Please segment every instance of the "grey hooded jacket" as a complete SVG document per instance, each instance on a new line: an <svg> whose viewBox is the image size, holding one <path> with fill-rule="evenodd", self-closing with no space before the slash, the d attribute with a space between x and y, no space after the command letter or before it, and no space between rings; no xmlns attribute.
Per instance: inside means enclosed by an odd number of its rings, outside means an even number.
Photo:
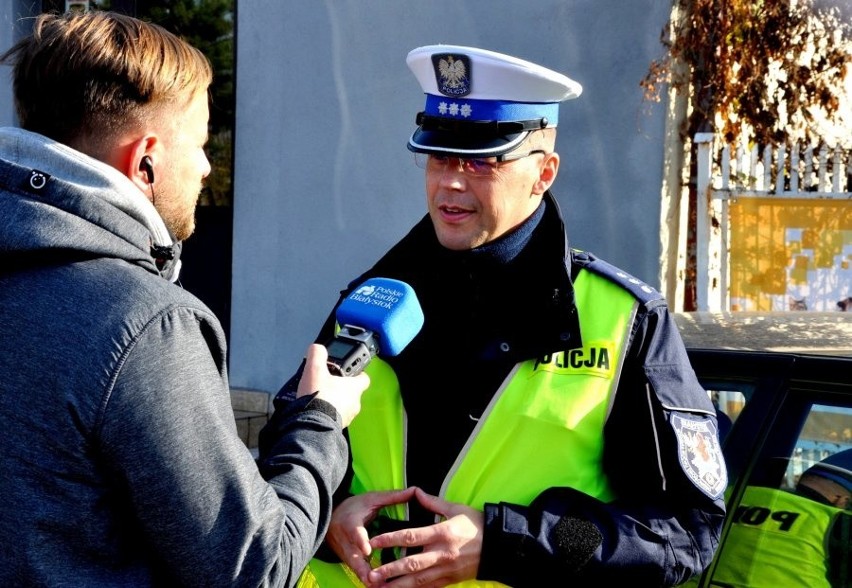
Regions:
<svg viewBox="0 0 852 588"><path fill-rule="evenodd" d="M218 320L199 300L175 284L177 259L165 259L177 248L152 204L119 171L44 137L18 129L0 130L0 559L0 585L66 586L227 586L292 585L320 542L330 519L331 495L345 472L347 452L337 412L328 404L308 396L293 405L289 417L278 422L274 452L258 464L238 437L230 404L224 335Z"/></svg>

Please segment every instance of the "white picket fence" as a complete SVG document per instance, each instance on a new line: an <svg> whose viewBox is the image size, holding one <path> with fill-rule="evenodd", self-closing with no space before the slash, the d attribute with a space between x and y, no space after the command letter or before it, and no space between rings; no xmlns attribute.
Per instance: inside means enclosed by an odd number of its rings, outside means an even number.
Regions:
<svg viewBox="0 0 852 588"><path fill-rule="evenodd" d="M847 201L852 208L852 164L850 152L826 147L810 148L775 146L731 149L729 145L724 145L711 133L700 133L695 136L698 156L697 167L698 212L696 226L696 261L697 265L696 286L696 303L699 310L731 310L730 275L730 228L729 203L738 198L781 198L812 199L815 205L826 199ZM852 284L841 285L848 295L852 295ZM845 272L841 279L845 280L849 273ZM842 208L845 215L851 209Z"/></svg>

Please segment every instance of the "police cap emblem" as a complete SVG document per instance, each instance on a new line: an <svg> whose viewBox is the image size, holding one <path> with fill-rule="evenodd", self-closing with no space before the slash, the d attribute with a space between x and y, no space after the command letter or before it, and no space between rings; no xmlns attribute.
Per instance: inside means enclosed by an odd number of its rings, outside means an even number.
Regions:
<svg viewBox="0 0 852 588"><path fill-rule="evenodd" d="M468 56L460 54L434 54L432 59L438 90L444 95L452 97L460 97L471 93L471 62Z"/></svg>

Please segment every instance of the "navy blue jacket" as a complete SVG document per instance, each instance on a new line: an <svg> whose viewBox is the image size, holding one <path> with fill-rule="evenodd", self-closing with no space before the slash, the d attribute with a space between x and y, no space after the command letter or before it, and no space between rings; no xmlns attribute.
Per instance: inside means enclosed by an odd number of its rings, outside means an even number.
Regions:
<svg viewBox="0 0 852 588"><path fill-rule="evenodd" d="M478 578L518 586L548 586L557 577L563 584L612 581L619 585L672 586L703 570L710 563L717 546L725 512L723 496L726 480L713 405L696 378L665 300L656 290L589 253L569 249L558 204L549 192L536 214L514 233L473 251L449 251L440 246L427 215L371 269L351 282L340 298L366 279L375 276L399 279L413 286L426 316L423 329L399 356L385 358L399 377L407 418L407 481L435 495L485 407L514 364L561 349L579 347L582 340L574 298L572 280L580 271L594 271L630 291L638 301L625 363L605 429L603 468L619 498L607 504L571 488L549 488L528 505L487 503L484 543ZM706 483L691 463L681 434L685 422L699 422L711 432L710 458L716 462L720 476L715 484ZM334 331L334 313L330 315L317 341L326 341ZM433 514L413 512L412 525L431 524Z"/></svg>

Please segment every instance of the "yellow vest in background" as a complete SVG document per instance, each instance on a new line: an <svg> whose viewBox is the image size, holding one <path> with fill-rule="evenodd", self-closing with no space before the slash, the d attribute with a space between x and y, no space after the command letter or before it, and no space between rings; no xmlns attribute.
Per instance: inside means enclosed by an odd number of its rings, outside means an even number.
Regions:
<svg viewBox="0 0 852 588"><path fill-rule="evenodd" d="M733 514L734 520L718 560L711 584L749 588L777 588L785 586L799 586L811 588L828 588L830 585L826 577L825 551L826 533L832 518L841 510L783 490L754 486L746 489L740 505Z"/></svg>

